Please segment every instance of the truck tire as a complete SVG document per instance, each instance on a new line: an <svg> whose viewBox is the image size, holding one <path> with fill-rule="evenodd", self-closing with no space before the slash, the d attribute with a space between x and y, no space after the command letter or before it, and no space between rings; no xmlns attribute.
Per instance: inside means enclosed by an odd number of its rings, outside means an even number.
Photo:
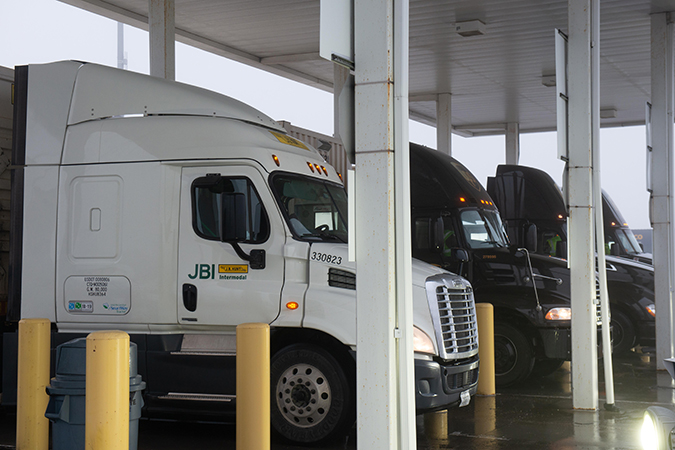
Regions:
<svg viewBox="0 0 675 450"><path fill-rule="evenodd" d="M300 443L315 443L333 439L345 434L354 423L355 419L354 393L349 383L344 370L335 358L320 347L306 344L296 344L284 348L274 355L271 362L271 420L273 429L285 439Z"/></svg>
<svg viewBox="0 0 675 450"><path fill-rule="evenodd" d="M613 353L617 355L625 355L636 345L636 335L635 328L629 318L618 310L611 311L612 343Z"/></svg>
<svg viewBox="0 0 675 450"><path fill-rule="evenodd" d="M510 325L499 322L495 324L494 336L495 354L495 377L496 385L500 387L508 386L519 382L527 378L532 371L535 362L533 346L528 339L521 331Z"/></svg>

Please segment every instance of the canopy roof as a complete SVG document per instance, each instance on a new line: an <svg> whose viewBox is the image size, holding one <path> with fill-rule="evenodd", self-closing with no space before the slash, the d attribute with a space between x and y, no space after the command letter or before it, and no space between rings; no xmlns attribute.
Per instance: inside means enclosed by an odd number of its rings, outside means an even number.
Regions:
<svg viewBox="0 0 675 450"><path fill-rule="evenodd" d="M436 94L452 93L452 122L455 132L466 136L504 133L506 123L518 122L521 132L554 131L556 123L555 88L545 86L542 81L555 73L554 28L567 31L567 0L410 0L410 112L412 118L431 125L436 123ZM333 64L319 57L319 0L175 0L175 23L177 40L225 57L332 92ZM650 14L675 10L675 0L602 0L601 5L601 94L602 127L644 124L645 104L650 98ZM147 29L149 1L127 0L60 0L67 3L140 28ZM465 37L455 32L455 23L478 20L485 24L485 34Z"/></svg>

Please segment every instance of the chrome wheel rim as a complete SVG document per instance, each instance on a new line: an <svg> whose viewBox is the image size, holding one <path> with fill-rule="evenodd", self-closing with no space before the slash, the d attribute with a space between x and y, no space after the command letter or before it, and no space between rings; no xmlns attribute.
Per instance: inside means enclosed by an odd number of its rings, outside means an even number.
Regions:
<svg viewBox="0 0 675 450"><path fill-rule="evenodd" d="M287 369L279 378L276 388L276 396L278 408L284 418L295 426L305 428L313 427L324 420L331 406L332 398L330 387L325 375L314 366L306 364L295 364Z"/></svg>

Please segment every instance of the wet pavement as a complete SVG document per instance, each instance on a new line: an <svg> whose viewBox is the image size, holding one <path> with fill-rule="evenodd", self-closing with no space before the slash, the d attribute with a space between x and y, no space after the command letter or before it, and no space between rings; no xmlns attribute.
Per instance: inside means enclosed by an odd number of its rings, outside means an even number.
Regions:
<svg viewBox="0 0 675 450"><path fill-rule="evenodd" d="M654 358L633 354L614 361L615 395L618 412L604 411L605 395L602 366L599 375L600 410L596 411L579 411L572 408L569 362L549 377L530 380L519 386L502 389L493 397L475 397L469 406L417 417L417 441L419 450L471 449L492 450L522 449L640 449L639 432L643 412L649 405L656 404L666 407L675 407L675 385L667 372L656 372ZM231 424L181 423L172 422L140 421L138 450L235 449L235 426ZM13 449L15 420L14 411L0 412L0 449ZM356 448L356 430L344 440L317 448L335 450ZM273 450L292 450L309 448L273 442Z"/></svg>

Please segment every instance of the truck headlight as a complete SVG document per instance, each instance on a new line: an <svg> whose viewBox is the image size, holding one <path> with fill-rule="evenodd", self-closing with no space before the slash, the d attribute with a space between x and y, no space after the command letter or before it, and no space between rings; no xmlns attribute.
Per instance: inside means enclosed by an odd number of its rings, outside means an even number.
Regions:
<svg viewBox="0 0 675 450"><path fill-rule="evenodd" d="M425 332L418 328L419 327L413 326L413 344L414 352L424 353L429 354L435 354L434 345L432 340Z"/></svg>
<svg viewBox="0 0 675 450"><path fill-rule="evenodd" d="M671 433L675 425L675 413L667 408L652 406L645 411L643 418L643 422L641 430L641 441L643 449L648 450L667 450L671 449Z"/></svg>
<svg viewBox="0 0 675 450"><path fill-rule="evenodd" d="M567 307L556 307L558 308L553 308L548 311L545 317L546 320L556 321L561 320L571 320L571 308Z"/></svg>

